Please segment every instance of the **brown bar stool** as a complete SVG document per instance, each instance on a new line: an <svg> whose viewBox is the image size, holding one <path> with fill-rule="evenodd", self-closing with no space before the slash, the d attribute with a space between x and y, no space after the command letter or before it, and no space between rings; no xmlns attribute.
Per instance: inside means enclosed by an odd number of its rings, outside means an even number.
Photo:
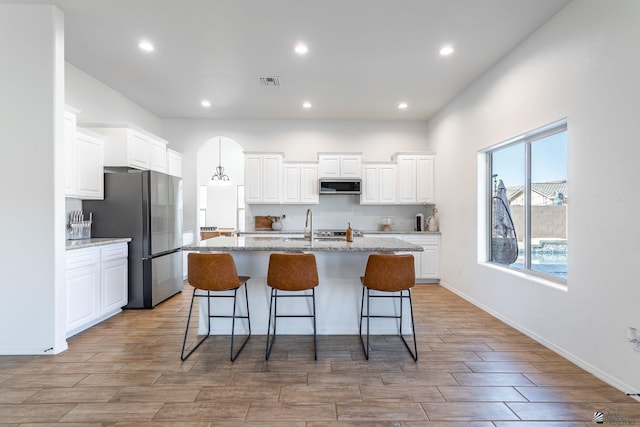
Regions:
<svg viewBox="0 0 640 427"><path fill-rule="evenodd" d="M276 332L276 322L278 317L309 317L313 319L314 349L314 359L317 360L317 351L315 295L315 288L319 283L316 260L315 255L306 253L286 254L275 253L270 255L268 271L267 283L271 288L266 354L266 360L268 360L275 340ZM312 314L306 315L285 315L277 313L277 298L291 298L293 297L312 298ZM278 295L278 291L306 291L311 289L311 293ZM273 312L273 337L271 340L271 322Z"/></svg>
<svg viewBox="0 0 640 427"><path fill-rule="evenodd" d="M186 360L210 335L212 318L232 318L232 326L230 360L234 361L245 346L251 336L251 329L249 313L248 293L246 283L250 278L249 276L238 276L233 257L228 253L211 253L207 254L191 253L188 256L188 283L194 287L181 354L181 360ZM186 343L195 297L207 299L207 334L185 355ZM233 298L233 315L211 315L211 298ZM235 325L235 319L247 319L248 327L248 335L238 351L234 354ZM246 316L236 315L237 295L238 289L245 284ZM211 292L231 291L232 289L233 294L215 295ZM197 292L206 290L206 294Z"/></svg>
<svg viewBox="0 0 640 427"><path fill-rule="evenodd" d="M368 259L364 277L360 277L363 287L360 322L360 336L366 359L369 360L369 332L370 318L390 318L399 319L400 323L399 333L401 338L415 362L418 358L416 337L411 298L411 289L415 284L414 256L410 254L371 254ZM400 299L400 312L399 316L385 315L370 315L370 298L385 298ZM405 339L403 332L403 303L404 299L408 299L411 318L411 323L413 335L413 352ZM363 318L367 318L366 345L362 336L362 326ZM367 303L366 316L364 312L365 290ZM370 295L370 290L387 293Z"/></svg>

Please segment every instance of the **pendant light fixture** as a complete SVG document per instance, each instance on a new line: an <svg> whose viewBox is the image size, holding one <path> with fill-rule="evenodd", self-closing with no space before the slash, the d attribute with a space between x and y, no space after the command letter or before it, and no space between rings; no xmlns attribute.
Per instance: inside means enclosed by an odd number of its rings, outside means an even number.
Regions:
<svg viewBox="0 0 640 427"><path fill-rule="evenodd" d="M211 182L212 184L221 183L230 183L230 179L229 176L224 173L224 169L221 164L221 138L219 138L219 163L214 174L211 178Z"/></svg>

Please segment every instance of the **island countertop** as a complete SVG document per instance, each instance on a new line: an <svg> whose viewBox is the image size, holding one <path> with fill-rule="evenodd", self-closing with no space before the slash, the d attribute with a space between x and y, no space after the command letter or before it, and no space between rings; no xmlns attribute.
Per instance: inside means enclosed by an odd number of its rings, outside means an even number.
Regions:
<svg viewBox="0 0 640 427"><path fill-rule="evenodd" d="M296 252L420 252L425 249L421 246L391 237L355 237L353 242L346 242L345 240L317 239L310 241L301 237L289 238L269 236L250 237L238 236L222 236L204 240L190 245L183 246L181 250L188 251L208 252L229 251L273 251Z"/></svg>

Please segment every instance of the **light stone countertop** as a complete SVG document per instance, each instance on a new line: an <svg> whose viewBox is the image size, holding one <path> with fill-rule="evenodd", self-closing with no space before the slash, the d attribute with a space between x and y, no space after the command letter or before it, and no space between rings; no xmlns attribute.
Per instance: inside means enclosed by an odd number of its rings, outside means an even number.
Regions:
<svg viewBox="0 0 640 427"><path fill-rule="evenodd" d="M422 246L416 245L393 237L355 237L353 242L347 242L343 240L335 240L319 239L312 242L301 238L283 238L271 236L244 237L240 236L227 237L222 236L200 241L194 244L182 246L182 250L187 251L210 252L225 251L256 251L309 252L420 252L424 250Z"/></svg>
<svg viewBox="0 0 640 427"><path fill-rule="evenodd" d="M404 230L393 230L389 231L375 230L362 230L358 229L357 231L363 234L378 234L382 235L389 234L387 235L408 234L434 234L439 235L441 231L433 232L426 231ZM273 230L257 230L253 231L238 231L234 233L239 236L248 235L253 235L257 234L261 235L280 234L303 234L306 232L303 230L281 230L277 231Z"/></svg>
<svg viewBox="0 0 640 427"><path fill-rule="evenodd" d="M70 240L66 240L66 250L71 250L105 245L130 242L133 239L129 238L90 238L92 239Z"/></svg>
<svg viewBox="0 0 640 427"><path fill-rule="evenodd" d="M434 235L439 235L441 231L426 231L404 230L393 230L389 231L375 230L358 230L363 234L376 234L383 235L387 234L391 235L404 234L412 234L423 235L427 234Z"/></svg>

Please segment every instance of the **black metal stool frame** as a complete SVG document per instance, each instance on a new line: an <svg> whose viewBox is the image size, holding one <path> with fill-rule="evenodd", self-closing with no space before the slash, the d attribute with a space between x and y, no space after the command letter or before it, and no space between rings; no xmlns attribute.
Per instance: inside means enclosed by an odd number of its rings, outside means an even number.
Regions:
<svg viewBox="0 0 640 427"><path fill-rule="evenodd" d="M232 332L231 337L230 360L234 362L251 337L251 329L248 298L248 292L246 283L243 283L245 290L245 299L247 312L246 316L240 315L236 315L237 295L238 287L230 289L234 291L233 295L212 295L210 290L205 294L197 294L198 288L194 288L182 347L181 356L181 360L184 361L210 336L211 328L211 318L232 318ZM207 315L208 319L207 330L207 334L190 350L188 354L184 355L194 301L196 297L201 298L207 298ZM211 315L211 298L234 298L233 315ZM242 344L239 350L234 354L235 324L236 318L241 319L247 319L248 325L248 335Z"/></svg>
<svg viewBox="0 0 640 427"><path fill-rule="evenodd" d="M395 292L400 292L400 295L370 295L370 289L363 285L363 290L361 306L361 312L359 330L360 337L362 344L364 353L367 360L369 359L369 352L370 318L386 318L399 319L400 323L399 331L400 337L411 355L414 361L417 361L418 357L417 345L410 289L406 289L408 295L404 295L404 290ZM400 299L400 314L396 316L390 315L370 315L370 298L377 298ZM403 300L408 298L410 311L414 350L412 350L404 337L403 330ZM366 346L362 335L362 323L365 316L367 318L366 339ZM366 291L367 309L367 314L364 316L364 307L365 293ZM387 291L379 291L383 292Z"/></svg>
<svg viewBox="0 0 640 427"><path fill-rule="evenodd" d="M315 288L311 288L311 294L302 294L278 295L278 289L272 288L269 307L269 316L267 336L266 360L269 360L270 355L276 336L276 328L277 318L281 317L294 318L313 318L314 355L314 360L317 360L317 344L316 323ZM277 314L277 298L312 298L312 314L306 315L289 315ZM271 326L272 312L273 314L273 338L271 338ZM292 291L296 293L300 291Z"/></svg>

